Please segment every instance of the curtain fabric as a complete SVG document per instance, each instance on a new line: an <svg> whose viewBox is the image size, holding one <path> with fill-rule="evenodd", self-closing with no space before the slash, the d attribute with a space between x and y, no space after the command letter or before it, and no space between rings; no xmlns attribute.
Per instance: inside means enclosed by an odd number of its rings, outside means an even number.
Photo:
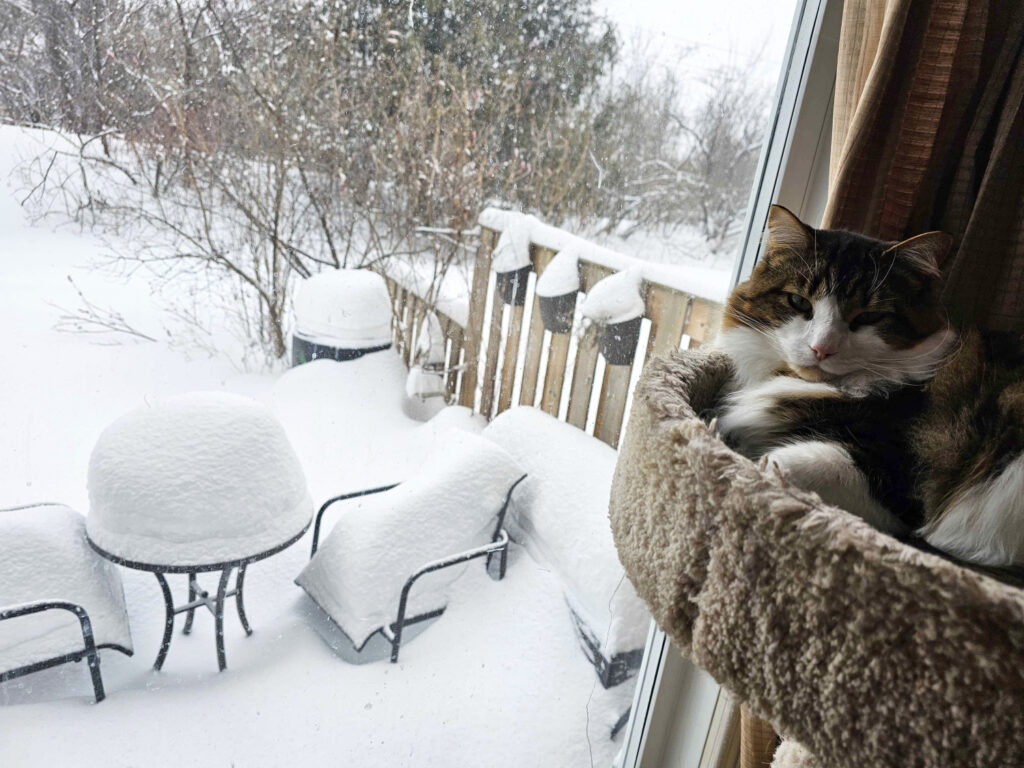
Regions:
<svg viewBox="0 0 1024 768"><path fill-rule="evenodd" d="M823 226L853 230L893 241L938 228L954 236L954 248L942 266L946 281L944 297L957 322L974 322L996 330L1024 330L1024 3L1019 0L845 0L836 80L829 196Z"/></svg>

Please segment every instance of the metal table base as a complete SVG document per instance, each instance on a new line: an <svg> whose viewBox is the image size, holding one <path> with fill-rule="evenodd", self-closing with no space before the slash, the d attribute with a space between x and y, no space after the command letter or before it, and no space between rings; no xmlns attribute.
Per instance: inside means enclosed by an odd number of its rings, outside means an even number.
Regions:
<svg viewBox="0 0 1024 768"><path fill-rule="evenodd" d="M237 573L234 589L227 590L230 575L235 566L227 565L222 569L216 594L212 599L208 592L200 588L195 570L188 572L188 602L180 606L175 606L171 592L165 573L157 571L155 575L161 587L166 611L164 634L154 667L157 671L161 669L169 651L176 614L187 613L182 634L190 634L196 608L205 607L214 616L216 650L219 668L222 672L226 667L226 657L224 645L224 612L225 600L234 596L240 622L247 635L252 635L252 630L247 620L244 607L244 580L246 565L237 566Z"/></svg>

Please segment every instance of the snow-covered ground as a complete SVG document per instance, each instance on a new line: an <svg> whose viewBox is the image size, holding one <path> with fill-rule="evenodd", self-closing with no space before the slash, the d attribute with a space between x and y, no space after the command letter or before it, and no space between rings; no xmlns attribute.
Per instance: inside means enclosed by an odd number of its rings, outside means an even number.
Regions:
<svg viewBox="0 0 1024 768"><path fill-rule="evenodd" d="M630 683L605 692L579 647L558 580L517 547L513 549L506 580L495 582L473 563L453 586L448 611L405 646L395 666L383 659L358 666L342 660L318 634L316 608L293 581L308 559L309 535L295 546L248 569L245 606L255 634L245 637L230 607L225 621L228 670L217 673L211 617L201 612L190 637L176 632L163 672L152 670L162 628L163 609L156 580L148 573L122 570L136 656L102 652L102 668L108 699L94 706L84 665L67 665L0 684L0 763L6 768L25 766L278 766L287 765L430 766L609 766L620 745L608 738L609 729L630 698ZM103 255L101 245L86 233L30 225L18 202L11 168L19 158L36 151L46 135L0 127L0 326L7 331L0 394L0 507L43 501L62 501L83 512L88 508L86 477L90 452L104 427L118 416L155 398L195 390L219 390L253 397L271 406L284 424L317 502L333 493L402 479L424 459L436 431L403 411L404 369L390 351L347 363L316 362L286 374L242 375L230 364L232 337L223 337L224 357L193 356L162 339L169 320L143 272L123 279L97 268ZM151 342L123 334L96 336L55 331L65 309L79 304L76 287L93 303L116 308L131 325L161 339ZM170 577L179 599L183 596L184 577Z"/></svg>

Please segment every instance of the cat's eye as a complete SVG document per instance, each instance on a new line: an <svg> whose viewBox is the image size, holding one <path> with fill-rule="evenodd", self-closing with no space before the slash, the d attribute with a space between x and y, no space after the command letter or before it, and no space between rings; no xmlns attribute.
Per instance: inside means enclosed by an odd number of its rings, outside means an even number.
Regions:
<svg viewBox="0 0 1024 768"><path fill-rule="evenodd" d="M812 309L812 304L807 298L795 293L788 293L787 298L791 307L799 312L804 313L810 312Z"/></svg>
<svg viewBox="0 0 1024 768"><path fill-rule="evenodd" d="M877 324L886 318L891 313L881 312L862 312L854 317L850 322L850 329L855 330L867 326Z"/></svg>

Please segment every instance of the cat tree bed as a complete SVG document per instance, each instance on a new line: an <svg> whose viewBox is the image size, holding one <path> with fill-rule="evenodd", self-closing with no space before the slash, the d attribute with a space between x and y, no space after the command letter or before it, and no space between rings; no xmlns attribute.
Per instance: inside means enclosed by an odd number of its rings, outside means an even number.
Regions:
<svg viewBox="0 0 1024 768"><path fill-rule="evenodd" d="M697 415L709 409L731 374L730 360L720 353L690 352L651 361L639 382L612 489L610 511L613 533L626 573L658 623L684 653L742 699L788 739L776 754L775 768L911 768L1024 766L1024 591L891 538L730 450Z"/></svg>

